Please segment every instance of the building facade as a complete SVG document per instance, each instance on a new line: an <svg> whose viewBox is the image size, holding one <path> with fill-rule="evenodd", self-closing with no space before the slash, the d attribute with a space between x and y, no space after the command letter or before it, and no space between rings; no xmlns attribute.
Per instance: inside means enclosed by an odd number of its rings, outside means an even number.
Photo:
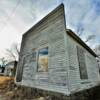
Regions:
<svg viewBox="0 0 100 100"><path fill-rule="evenodd" d="M20 53L16 76L16 84L27 86L28 86L41 89L46 90L63 93L67 95L71 94L71 93L90 88L96 85L98 85L99 81L99 73L97 63L95 57L96 59L96 54L76 35L71 30L67 29L66 30L64 7L64 5L62 4L59 6L50 13L40 21L23 35Z"/></svg>

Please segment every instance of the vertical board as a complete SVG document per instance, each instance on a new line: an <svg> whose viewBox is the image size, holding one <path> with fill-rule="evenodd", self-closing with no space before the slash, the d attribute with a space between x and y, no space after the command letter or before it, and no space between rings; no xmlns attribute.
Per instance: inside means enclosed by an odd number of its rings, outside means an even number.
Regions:
<svg viewBox="0 0 100 100"><path fill-rule="evenodd" d="M79 66L80 76L81 79L88 79L87 68L86 67L85 56L85 52L81 47L77 46L77 53Z"/></svg>
<svg viewBox="0 0 100 100"><path fill-rule="evenodd" d="M18 63L18 66L22 66L17 68L17 71L16 70L17 74L16 74L16 82L21 82L22 81L23 67L24 67L24 58L23 58L20 60L20 63ZM20 64L20 65L19 64Z"/></svg>

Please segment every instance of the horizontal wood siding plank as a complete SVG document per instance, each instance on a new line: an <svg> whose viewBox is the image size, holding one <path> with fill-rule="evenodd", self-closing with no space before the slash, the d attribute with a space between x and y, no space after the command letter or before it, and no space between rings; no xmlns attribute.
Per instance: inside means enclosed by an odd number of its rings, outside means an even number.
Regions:
<svg viewBox="0 0 100 100"><path fill-rule="evenodd" d="M28 33L24 35L23 44L21 51L20 57L23 56L25 57L25 60L23 72L23 76L22 83L20 84L24 85L38 88L42 89L51 90L56 92L66 93L67 95L68 90L67 77L66 58L67 58L65 52L66 52L65 47L64 33L65 34L66 34L65 27L64 12L62 6L61 9L60 9L53 14L46 18L44 22L40 22L37 26L37 27L31 29ZM32 58L33 49L35 49L37 50L45 45L48 46L48 72L37 72L37 62L31 60ZM20 66L17 67L21 67L21 64ZM29 56L26 55L30 54L29 55ZM20 64L20 61L19 62Z"/></svg>
<svg viewBox="0 0 100 100"><path fill-rule="evenodd" d="M87 50L78 43L73 38L68 35L68 42L69 56L69 60L70 64L69 69L69 83L70 91L75 92L77 91L86 89L91 87L95 85L96 84L98 84L98 81L96 80L100 80L98 78L98 73L97 69L98 70L96 66L96 62L97 64L95 57L90 54ZM79 65L78 61L77 50L77 46L78 46L83 49L84 49L85 53L85 61L87 69L88 78L89 79L85 80L80 79Z"/></svg>

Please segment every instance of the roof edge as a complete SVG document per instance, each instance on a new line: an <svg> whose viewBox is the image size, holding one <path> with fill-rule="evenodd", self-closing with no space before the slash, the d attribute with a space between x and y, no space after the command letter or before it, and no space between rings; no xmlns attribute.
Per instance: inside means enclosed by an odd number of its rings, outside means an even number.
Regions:
<svg viewBox="0 0 100 100"><path fill-rule="evenodd" d="M62 3L59 5L47 14L46 16L41 19L35 24L24 33L23 32L23 36L30 32L31 30L32 32L32 29L37 27L40 23L46 20L47 18L58 10L62 8L64 9L64 4Z"/></svg>
<svg viewBox="0 0 100 100"><path fill-rule="evenodd" d="M68 34L80 44L87 50L95 57L99 57L97 55L86 43L78 36L70 29L66 29L67 34Z"/></svg>

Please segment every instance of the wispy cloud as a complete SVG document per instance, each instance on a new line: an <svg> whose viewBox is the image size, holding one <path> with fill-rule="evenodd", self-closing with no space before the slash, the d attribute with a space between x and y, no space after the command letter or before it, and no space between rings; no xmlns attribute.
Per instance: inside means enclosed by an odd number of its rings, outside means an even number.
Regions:
<svg viewBox="0 0 100 100"><path fill-rule="evenodd" d="M98 0L78 0L80 1L74 0L1 0L0 3L0 50L7 48L9 48L13 42L22 40L21 39L21 35L34 24L47 14L52 10L58 5L63 2L65 5L66 17L66 21L67 27L72 29L76 31L77 32L81 30L83 32L82 36L81 36L84 41L86 37L91 34L95 34L96 35L96 39L87 43L93 48L92 43L94 43L94 41L96 46L99 42L100 44L100 30L99 26L100 20L100 1ZM2 44L3 42L3 46Z"/></svg>
<svg viewBox="0 0 100 100"><path fill-rule="evenodd" d="M93 48L93 47L99 43L100 43L100 38L99 40L100 34L100 30L99 26L100 20L100 0L79 0L81 1L73 0L69 0L69 2L65 0L68 4L66 16L68 16L67 18L67 22L68 26L77 32L80 30L83 30L82 39L85 40L88 35L92 34L96 35L96 39L91 41L88 43L87 44Z"/></svg>
<svg viewBox="0 0 100 100"><path fill-rule="evenodd" d="M21 37L22 33L24 33L26 31L34 24L44 16L55 7L58 5L59 1L53 0L42 0L44 1L36 0L37 1L31 0L9 0L11 1L7 0L1 0L0 3L0 54L1 56L2 52L5 48L9 48L12 44L14 42L18 42L16 41L20 42L21 41Z"/></svg>

